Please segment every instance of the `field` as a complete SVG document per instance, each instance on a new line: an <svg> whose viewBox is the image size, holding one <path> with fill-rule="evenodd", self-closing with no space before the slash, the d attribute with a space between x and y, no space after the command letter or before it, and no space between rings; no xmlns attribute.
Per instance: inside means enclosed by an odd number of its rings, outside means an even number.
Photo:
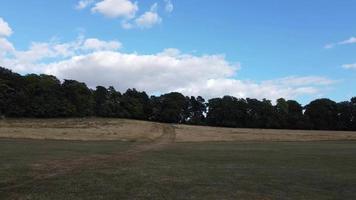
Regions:
<svg viewBox="0 0 356 200"><path fill-rule="evenodd" d="M105 119L64 119L62 120L6 120L0 122L0 199L356 199L356 133L349 132L268 130L246 129L233 129L162 124L129 120Z"/></svg>

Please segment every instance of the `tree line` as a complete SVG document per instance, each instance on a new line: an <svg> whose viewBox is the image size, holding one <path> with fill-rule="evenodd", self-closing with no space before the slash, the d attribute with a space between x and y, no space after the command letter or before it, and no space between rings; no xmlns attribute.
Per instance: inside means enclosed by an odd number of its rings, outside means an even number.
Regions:
<svg viewBox="0 0 356 200"><path fill-rule="evenodd" d="M92 116L116 118L124 118L162 122L226 127L255 128L296 129L321 130L356 130L356 96L350 100L337 103L329 99L317 99L304 106L293 100L278 99L274 106L270 100L265 99L261 100L248 98L244 99L231 96L225 96L221 98L214 98L207 101L200 96L196 97L188 97L176 92L154 96L148 96L146 92L142 92L135 89L129 89L122 94L113 87L108 88L101 86L91 89L84 83L73 80L66 80L62 82L54 76L42 74L30 74L23 76L5 68L0 67L0 116L14 118L54 118L77 117L88 117Z"/></svg>

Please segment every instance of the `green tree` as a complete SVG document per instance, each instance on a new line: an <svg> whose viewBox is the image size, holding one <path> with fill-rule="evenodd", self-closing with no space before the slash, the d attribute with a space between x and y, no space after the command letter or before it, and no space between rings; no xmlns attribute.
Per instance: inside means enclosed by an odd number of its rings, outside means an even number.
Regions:
<svg viewBox="0 0 356 200"><path fill-rule="evenodd" d="M225 96L222 98L216 98L209 100L208 104L207 123L210 125L215 126L238 127L245 127L247 122L247 102L243 99L238 99L234 97L230 96Z"/></svg>
<svg viewBox="0 0 356 200"><path fill-rule="evenodd" d="M109 117L112 115L112 111L110 105L110 98L108 90L105 87L101 86L97 86L96 90L94 92L94 96L95 104L94 109L96 116L105 117Z"/></svg>
<svg viewBox="0 0 356 200"><path fill-rule="evenodd" d="M303 106L296 101L292 100L288 100L287 102L288 106L288 113L287 120L287 124L286 128L291 129L309 129L310 127L309 123L307 119L303 114Z"/></svg>
<svg viewBox="0 0 356 200"><path fill-rule="evenodd" d="M152 98L153 104L153 114L152 119L154 119L161 122L174 123L182 123L186 121L186 115L188 108L189 102L182 94L175 92L174 92L162 95L158 98Z"/></svg>
<svg viewBox="0 0 356 200"><path fill-rule="evenodd" d="M135 89L128 89L123 95L121 99L121 104L124 110L124 117L143 120L148 119L152 111L150 100L148 96L145 92L140 92Z"/></svg>
<svg viewBox="0 0 356 200"><path fill-rule="evenodd" d="M110 117L117 117L121 118L125 116L124 111L124 109L122 105L121 104L121 100L122 96L120 92L116 91L114 87L112 86L111 85L108 89L109 102L109 106L111 111L111 113Z"/></svg>
<svg viewBox="0 0 356 200"><path fill-rule="evenodd" d="M26 91L28 98L29 98L26 111L26 116L31 117L49 118L58 117L64 117L70 115L70 106L69 102L65 100L63 93L61 89L61 84L59 80L55 76L45 75L43 74L39 75L33 74L29 74L24 77L25 81Z"/></svg>
<svg viewBox="0 0 356 200"><path fill-rule="evenodd" d="M65 80L63 84L62 85L63 92L65 97L72 106L70 107L74 108L71 111L73 116L81 117L90 116L94 114L93 109L94 103L93 94L91 90L87 87L85 83L83 83L73 80Z"/></svg>
<svg viewBox="0 0 356 200"><path fill-rule="evenodd" d="M347 101L342 102L338 103L337 104L337 121L336 128L339 130L352 130L352 120L353 114L352 112L353 110L351 102Z"/></svg>
<svg viewBox="0 0 356 200"><path fill-rule="evenodd" d="M305 115L308 117L312 125L313 129L322 130L333 130L337 129L336 123L337 121L337 104L333 101L329 99L318 99L313 101L309 104L306 107Z"/></svg>
<svg viewBox="0 0 356 200"><path fill-rule="evenodd" d="M199 95L196 99L193 95L189 100L188 115L187 120L186 118L187 123L192 124L200 125L204 124L205 119L206 107L205 99L200 96Z"/></svg>
<svg viewBox="0 0 356 200"><path fill-rule="evenodd" d="M5 68L0 67L0 115L8 117L24 117L26 113L26 107L28 103L29 98L27 96L25 89L25 82L22 76L9 70Z"/></svg>
<svg viewBox="0 0 356 200"><path fill-rule="evenodd" d="M277 99L277 102L275 107L277 116L278 124L278 128L287 128L288 126L289 107L289 105L287 101L283 98L279 98L281 99Z"/></svg>

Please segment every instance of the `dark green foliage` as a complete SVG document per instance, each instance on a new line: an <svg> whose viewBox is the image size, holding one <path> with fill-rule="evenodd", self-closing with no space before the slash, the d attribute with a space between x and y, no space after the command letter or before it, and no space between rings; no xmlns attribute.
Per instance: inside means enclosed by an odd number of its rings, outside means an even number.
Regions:
<svg viewBox="0 0 356 200"><path fill-rule="evenodd" d="M22 76L7 69L0 67L0 117L29 117L44 118L67 117L84 117L91 116L125 118L173 123L183 123L197 125L206 125L228 127L295 129L340 130L356 130L356 96L349 101L337 103L328 99L317 99L304 107L294 100L277 99L275 106L270 100L246 99L240 99L230 96L210 99L207 104L202 97L186 97L176 92L149 97L145 92L129 89L123 95L112 87L107 88L99 85L95 90L89 89L86 84L73 80L66 80L62 83L55 76L30 74Z"/></svg>
<svg viewBox="0 0 356 200"><path fill-rule="evenodd" d="M150 101L148 95L144 92L139 92L135 89L128 89L123 95L121 99L121 106L122 104L124 110L124 114L123 116L128 118L145 120L148 119L152 111L151 110Z"/></svg>
<svg viewBox="0 0 356 200"><path fill-rule="evenodd" d="M110 86L108 89L108 100L109 108L111 112L109 116L107 117L124 117L123 112L124 114L123 106L122 108L121 102L121 98L122 96L120 92L116 91L114 87Z"/></svg>
<svg viewBox="0 0 356 200"><path fill-rule="evenodd" d="M336 129L336 127L338 116L338 108L337 103L328 99L318 99L313 101L309 104L306 107L305 115L308 117L310 121L313 125L312 126L313 129L322 130L331 130Z"/></svg>
<svg viewBox="0 0 356 200"><path fill-rule="evenodd" d="M26 93L24 86L25 84L23 77L7 69L0 67L0 115L12 117L23 117L26 113L26 108L28 99Z"/></svg>
<svg viewBox="0 0 356 200"><path fill-rule="evenodd" d="M99 86L95 89L94 96L95 103L94 110L96 115L102 117L110 116L112 112L111 110L110 103L110 98L108 90L105 87Z"/></svg>
<svg viewBox="0 0 356 200"><path fill-rule="evenodd" d="M188 112L187 123L192 124L199 124L201 125L205 123L205 118L204 114L206 113L206 109L207 109L204 98L203 98L200 96L199 95L196 99L193 95L189 100L188 107Z"/></svg>
<svg viewBox="0 0 356 200"><path fill-rule="evenodd" d="M234 127L245 127L247 123L246 118L247 120L248 108L246 100L242 99L238 99L234 97L230 96L225 96L222 98L217 98L209 100L208 107L207 121L209 125L219 126Z"/></svg>
<svg viewBox="0 0 356 200"><path fill-rule="evenodd" d="M85 83L81 83L77 81L73 80L65 80L63 84L62 83L62 88L66 99L68 99L68 100L73 107L70 111L72 115L80 117L91 116L93 113L94 100L93 99L93 92L87 87Z"/></svg>
<svg viewBox="0 0 356 200"><path fill-rule="evenodd" d="M296 101L292 100L288 100L287 102L288 106L287 123L287 128L292 129L310 129L310 124L306 117L303 114L303 106Z"/></svg>
<svg viewBox="0 0 356 200"><path fill-rule="evenodd" d="M60 81L54 76L30 74L24 77L25 82L26 86L26 91L28 99L26 112L25 116L30 117L37 117L41 118L50 117L63 117L71 115L72 106L65 98L62 89Z"/></svg>
<svg viewBox="0 0 356 200"><path fill-rule="evenodd" d="M154 107L152 119L162 122L173 123L182 123L186 122L187 118L189 117L188 112L189 100L181 94L176 92L171 92L173 93L165 94L163 95L158 98L154 97L152 99Z"/></svg>
<svg viewBox="0 0 356 200"><path fill-rule="evenodd" d="M278 118L278 114L275 108L272 104L271 101L264 99L260 101L256 99L251 99L247 98L248 109L247 110L247 127L254 128L280 128Z"/></svg>

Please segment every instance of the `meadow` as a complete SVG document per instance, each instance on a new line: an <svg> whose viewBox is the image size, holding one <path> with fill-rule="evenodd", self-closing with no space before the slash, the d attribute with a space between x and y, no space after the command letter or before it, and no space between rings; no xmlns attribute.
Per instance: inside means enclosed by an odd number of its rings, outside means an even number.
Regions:
<svg viewBox="0 0 356 200"><path fill-rule="evenodd" d="M94 119L16 120L0 121L0 199L356 199L356 132L300 131L249 129L233 129L163 124L140 121L114 119Z"/></svg>

